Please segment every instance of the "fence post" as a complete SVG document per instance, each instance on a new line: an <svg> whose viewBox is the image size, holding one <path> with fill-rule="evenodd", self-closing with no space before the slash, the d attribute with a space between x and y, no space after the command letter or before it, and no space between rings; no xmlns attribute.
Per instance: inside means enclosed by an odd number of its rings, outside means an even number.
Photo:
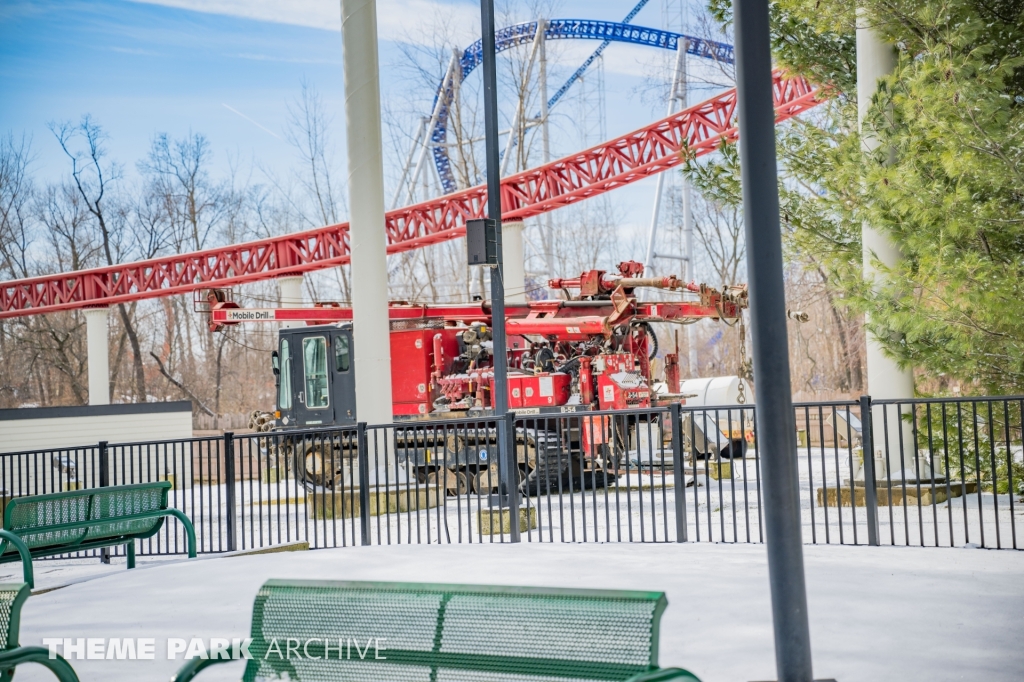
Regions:
<svg viewBox="0 0 1024 682"><path fill-rule="evenodd" d="M224 443L226 498L226 507L227 523L226 530L228 551L236 551L236 506L235 483L236 479L234 449L234 441L233 432L224 432Z"/></svg>
<svg viewBox="0 0 1024 682"><path fill-rule="evenodd" d="M108 441L99 441L99 487L106 487L110 485L109 476L108 445ZM110 564L110 548L103 548L100 555L101 563L106 564Z"/></svg>
<svg viewBox="0 0 1024 682"><path fill-rule="evenodd" d="M356 431L357 439L357 456L359 471L359 504L361 545L367 546L371 544L369 477L369 466L368 449L366 433L366 422L358 422Z"/></svg>
<svg viewBox="0 0 1024 682"><path fill-rule="evenodd" d="M862 429L861 437L864 475L865 483L865 502L868 530L868 544L872 546L879 546L878 507L877 503L876 476L874 459L873 436L873 427L870 395L860 396L860 406ZM854 497L853 504L857 502Z"/></svg>
<svg viewBox="0 0 1024 682"><path fill-rule="evenodd" d="M501 440L499 453L503 456L505 474L503 482L507 496L510 519L510 542L515 543L521 542L520 517L518 462L516 455L515 412L509 411L503 417L504 429L501 429L501 423L499 423L499 436Z"/></svg>
<svg viewBox="0 0 1024 682"><path fill-rule="evenodd" d="M669 417L672 431L671 436L671 444L673 460L673 472L675 493L674 498L677 542L683 543L688 541L688 532L686 515L685 494L686 488L682 437L681 404L672 402L669 407Z"/></svg>

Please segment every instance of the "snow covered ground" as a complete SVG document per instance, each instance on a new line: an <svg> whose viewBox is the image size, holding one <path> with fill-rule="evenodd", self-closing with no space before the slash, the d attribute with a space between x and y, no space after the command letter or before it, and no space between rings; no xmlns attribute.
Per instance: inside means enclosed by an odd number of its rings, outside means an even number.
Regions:
<svg viewBox="0 0 1024 682"><path fill-rule="evenodd" d="M652 476L631 471L609 488L533 497L528 503L536 509L539 527L528 534L527 542L594 541L676 541L675 497L682 496L687 539L729 542L759 542L764 538L758 465L752 455L733 463L731 474L718 481L707 477L702 463L696 477L699 485L682 490L675 485L670 466ZM914 496L905 507L898 501L878 508L881 544L959 547L969 543L993 547L1024 547L1024 503L1015 497L982 492L919 507ZM315 519L306 509L306 493L293 479L271 483L244 481L236 485L239 549L304 539L317 548L359 543L359 519L340 519L341 511L353 503L348 497L334 501L338 521ZM821 544L867 544L867 517L865 507L822 507L816 497L825 480L834 497L837 486L848 492L846 464L838 453L815 451L809 458L804 450L799 460L803 541ZM480 535L476 514L486 503L486 496L471 493L443 498L443 508L397 513L370 519L373 544L491 542L491 537ZM196 486L197 494L181 495L171 501L192 516L204 551L227 549L221 508L227 496L224 486ZM184 536L176 524L169 524L167 533L177 533L177 548L184 550ZM921 494L929 494L932 484L921 484ZM945 484L937 483L933 492L945 493ZM694 470L687 466L686 479L692 482ZM155 551L156 541L145 545L144 551ZM916 485L908 486L909 493L916 494ZM162 534L164 547L170 537Z"/></svg>
<svg viewBox="0 0 1024 682"><path fill-rule="evenodd" d="M259 586L269 578L360 579L591 587L665 590L669 600L661 635L661 665L685 665L707 682L775 679L765 548L759 545L687 544L554 544L360 547L304 552L191 560L142 558L138 569L126 572L123 565L102 566L96 562L35 562L40 590L79 579L75 584L31 597L23 608L21 644L40 644L43 638L155 638L155 660L71 660L83 680L167 680L182 661L166 660L167 638L243 637L248 633L253 599ZM886 547L805 546L815 671L817 677L833 677L842 682L896 680L1024 680L1024 552ZM240 662L208 669L199 680L240 679ZM40 667L27 665L17 671L20 682L51 679ZM20 576L19 565L1 566L4 581Z"/></svg>

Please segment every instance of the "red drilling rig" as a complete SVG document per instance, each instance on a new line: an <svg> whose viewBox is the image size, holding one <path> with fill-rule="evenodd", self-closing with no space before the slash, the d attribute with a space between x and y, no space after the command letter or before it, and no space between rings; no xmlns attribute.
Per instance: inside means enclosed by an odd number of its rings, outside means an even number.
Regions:
<svg viewBox="0 0 1024 682"><path fill-rule="evenodd" d="M589 411L649 407L679 400L679 364L674 353L664 356L667 393L653 394L652 360L658 351L652 323L689 323L703 318L736 320L747 305L746 287L735 287L723 292L703 284L686 283L674 277L644 278L642 264L631 261L619 263L617 275L593 269L576 278L550 280L549 287L563 292L563 299L506 304L508 405L520 415L538 415L536 422L519 434L523 476L529 478L543 457L564 462L555 473L581 480L586 471L602 470L607 475L616 438L610 418L584 416ZM398 301L390 303L393 405L396 420L472 418L490 415L494 400L492 321L487 302L457 305L421 305ZM350 308L332 305L297 308L241 308L222 290L207 291L210 330L244 322L304 322L306 326L282 328L272 362L279 394L275 413L255 413L253 426L265 430L319 429L352 426L358 421ZM489 464L486 449L493 444L493 435L465 429L454 437L446 427L439 438L424 437L421 428L404 456L424 480L444 465L452 474L454 489L490 487L480 477ZM304 441L298 452L293 444L289 450L306 486L334 487L343 474L326 475L325 457L335 455ZM554 414L580 413L587 422L565 443L548 428ZM688 300L642 303L635 294L643 287L690 293ZM564 453L567 449L580 453L574 466Z"/></svg>

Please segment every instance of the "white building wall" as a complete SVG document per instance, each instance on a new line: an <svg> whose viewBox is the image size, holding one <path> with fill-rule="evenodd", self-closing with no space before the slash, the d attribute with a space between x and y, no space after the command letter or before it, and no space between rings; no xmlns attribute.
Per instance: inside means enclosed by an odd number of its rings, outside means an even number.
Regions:
<svg viewBox="0 0 1024 682"><path fill-rule="evenodd" d="M61 408L23 408L19 410L0 410L0 453L94 445L101 441L117 443L187 438L192 437L192 412L190 402L164 404L175 409L158 411L127 412L133 408L146 410L150 405L114 405L98 408L64 408L69 416L50 416L61 412ZM81 412L94 411L99 414L75 414ZM32 417L33 412L40 416Z"/></svg>

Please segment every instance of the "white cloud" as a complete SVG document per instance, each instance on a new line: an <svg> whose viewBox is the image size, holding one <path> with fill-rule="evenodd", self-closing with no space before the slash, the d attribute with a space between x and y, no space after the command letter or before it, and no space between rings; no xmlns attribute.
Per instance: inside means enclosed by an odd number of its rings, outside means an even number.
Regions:
<svg viewBox="0 0 1024 682"><path fill-rule="evenodd" d="M158 55L161 53L151 50L135 48L130 48L114 46L107 48L112 51L127 54L150 56Z"/></svg>
<svg viewBox="0 0 1024 682"><path fill-rule="evenodd" d="M253 53L237 53L235 56L240 59L256 61L269 61L286 63L305 64L330 64L339 65L342 63L340 55L335 59L306 59L282 57L277 55L273 55Z"/></svg>
<svg viewBox="0 0 1024 682"><path fill-rule="evenodd" d="M204 13L233 16L268 22L294 25L339 32L341 27L340 0L133 0L140 3L153 4ZM457 27L479 25L479 15L473 2L446 2L439 0L379 0L377 4L379 34L381 39L398 42L417 42L425 26L433 25L439 16L452 16ZM425 43L429 36L422 36Z"/></svg>
<svg viewBox="0 0 1024 682"><path fill-rule="evenodd" d="M479 38L480 32L480 20L478 7L473 2L439 2L435 0L378 0L377 7L379 35L383 39L398 42L410 42L432 44L431 27L435 27L442 18L450 18L454 35L462 37L462 42L468 43Z"/></svg>
<svg viewBox="0 0 1024 682"><path fill-rule="evenodd" d="M340 3L332 0L288 0L284 2L277 0L134 0L142 3L159 5L205 13L234 16L263 21L296 25L335 31L340 30Z"/></svg>

